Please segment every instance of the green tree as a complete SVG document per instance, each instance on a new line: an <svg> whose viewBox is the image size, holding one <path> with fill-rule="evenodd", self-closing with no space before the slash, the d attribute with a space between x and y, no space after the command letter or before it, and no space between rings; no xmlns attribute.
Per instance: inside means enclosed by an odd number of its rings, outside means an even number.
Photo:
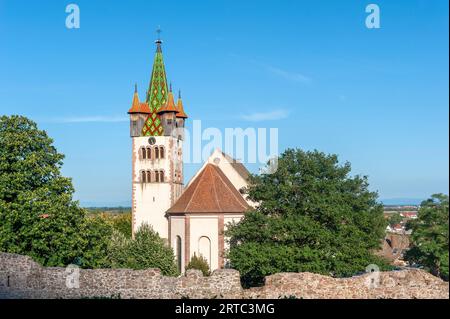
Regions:
<svg viewBox="0 0 450 319"><path fill-rule="evenodd" d="M386 224L383 215L383 206L376 202L377 194L369 191L367 177L349 176L351 169L350 163L339 165L337 155L327 155L318 151L306 152L300 150L288 149L278 158L278 168L273 174L253 175L249 178L249 187L245 190L250 199L260 203L256 210L247 213L239 223L230 225L226 234L230 239L230 250L228 255L232 267L240 271L245 286L261 284L263 277L278 272L312 272L337 276L348 276L364 270L368 264L376 263L383 268L385 262L373 254L379 248L384 237Z"/></svg>
<svg viewBox="0 0 450 319"><path fill-rule="evenodd" d="M194 253L194 255L191 259L189 263L186 267L186 270L192 269L201 270L204 276L209 276L210 274L210 270L208 262L202 255L198 256Z"/></svg>
<svg viewBox="0 0 450 319"><path fill-rule="evenodd" d="M392 227L396 225L401 223L403 221L403 217L398 213L393 213L389 216L388 221L389 225Z"/></svg>
<svg viewBox="0 0 450 319"><path fill-rule="evenodd" d="M148 224L144 224L137 231L134 239L128 239L124 234L117 230L114 230L108 250L108 257L111 268L127 268L136 269L159 268L164 275L174 276L178 275L178 272L173 251Z"/></svg>
<svg viewBox="0 0 450 319"><path fill-rule="evenodd" d="M43 265L48 266L64 266L72 263L76 263L85 268L91 268L107 266L106 251L107 243L111 234L111 227L103 221L97 218L86 218L86 212L78 206L77 202L72 199L74 191L71 179L62 176L60 172L64 155L60 154L53 145L53 140L49 138L46 132L38 129L36 123L22 116L1 116L0 121L0 251L27 255Z"/></svg>
<svg viewBox="0 0 450 319"><path fill-rule="evenodd" d="M80 267L85 268L109 268L110 265L107 252L114 227L104 219L99 216L92 217L85 217L82 229L83 229L83 251L77 261Z"/></svg>
<svg viewBox="0 0 450 319"><path fill-rule="evenodd" d="M119 231L123 234L126 236L124 237L131 238L132 236L131 232L132 226L132 221L131 212L126 212L128 213L121 213L114 215L113 216L109 218L113 227L114 228Z"/></svg>
<svg viewBox="0 0 450 319"><path fill-rule="evenodd" d="M411 242L411 248L405 253L405 259L414 264L415 263L423 266L433 274L442 278L448 281L449 277L449 199L448 195L440 194L433 194L431 198L423 202L419 209L417 220L412 220L407 223L407 229L412 229Z"/></svg>
<svg viewBox="0 0 450 319"><path fill-rule="evenodd" d="M53 266L60 266L68 264L81 254L83 247L82 229L84 221L84 213L72 199L73 189L70 178L61 177L60 170L64 156L58 152L52 144L52 139L48 137L45 131L38 130L37 125L29 119L19 116L1 116L0 121L0 251L29 255L42 264Z"/></svg>

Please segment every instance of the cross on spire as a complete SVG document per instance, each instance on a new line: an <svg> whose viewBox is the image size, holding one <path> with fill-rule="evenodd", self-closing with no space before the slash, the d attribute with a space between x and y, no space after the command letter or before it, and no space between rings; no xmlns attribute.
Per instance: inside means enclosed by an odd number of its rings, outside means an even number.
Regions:
<svg viewBox="0 0 450 319"><path fill-rule="evenodd" d="M156 30L157 36L158 34L157 40L160 41L161 41L161 40L160 36L162 31L160 26L158 26Z"/></svg>
<svg viewBox="0 0 450 319"><path fill-rule="evenodd" d="M162 31L159 25L158 28L156 30L157 36L157 40L155 42L157 45L157 51L160 52L161 52L161 47L162 41L160 35Z"/></svg>

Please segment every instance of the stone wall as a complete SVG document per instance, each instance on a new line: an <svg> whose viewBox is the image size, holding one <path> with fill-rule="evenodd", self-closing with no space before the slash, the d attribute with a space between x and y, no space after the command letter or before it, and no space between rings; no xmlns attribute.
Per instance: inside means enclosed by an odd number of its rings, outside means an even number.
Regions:
<svg viewBox="0 0 450 319"><path fill-rule="evenodd" d="M77 286L67 278L73 278L73 272L65 268L42 267L28 257L14 254L0 253L0 298L99 298L103 297L124 298L243 298L407 298L449 298L449 287L447 283L421 270L408 270L375 274L368 274L351 278L339 279L308 273L281 273L266 277L265 287L242 289L237 271L228 269L214 271L210 277L203 277L200 271L190 270L186 275L177 278L162 276L158 269L137 270L113 269L79 270L79 288L67 288Z"/></svg>

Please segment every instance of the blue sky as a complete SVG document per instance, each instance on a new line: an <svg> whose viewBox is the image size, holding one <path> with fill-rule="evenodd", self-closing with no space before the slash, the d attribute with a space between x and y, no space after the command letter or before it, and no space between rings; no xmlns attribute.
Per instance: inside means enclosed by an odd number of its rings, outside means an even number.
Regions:
<svg viewBox="0 0 450 319"><path fill-rule="evenodd" d="M341 161L351 161L354 173L368 175L372 190L378 190L381 199L402 198L425 198L435 192L448 192L449 163L448 64L448 1L332 1L72 1L80 6L81 29L68 30L65 26L67 1L48 1L0 0L0 114L21 114L31 118L53 138L58 150L66 155L62 173L73 178L77 198L83 203L113 204L129 202L131 197L131 144L126 116L136 81L142 98L148 84L154 52L155 28L161 24L166 71L175 89L181 88L186 111L190 116L188 128L194 119L202 119L202 127L262 127L279 129L279 150L295 147L338 154ZM370 3L377 3L381 10L381 29L367 29L365 6ZM185 167L187 181L200 165L190 164Z"/></svg>

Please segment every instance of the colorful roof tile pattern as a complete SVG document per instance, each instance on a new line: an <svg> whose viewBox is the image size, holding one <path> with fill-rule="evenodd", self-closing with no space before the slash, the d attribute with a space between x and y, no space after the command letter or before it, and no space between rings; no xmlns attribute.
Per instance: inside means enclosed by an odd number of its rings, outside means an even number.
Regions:
<svg viewBox="0 0 450 319"><path fill-rule="evenodd" d="M150 113L146 120L142 130L143 136L159 136L163 135L163 129L160 118L157 113L160 107L166 103L168 95L167 82L165 69L161 47L161 40L156 40L157 48L155 56L149 88L146 101L150 109Z"/></svg>
<svg viewBox="0 0 450 319"><path fill-rule="evenodd" d="M144 125L142 134L144 135L142 136L159 136L163 135L163 128L162 123L160 119L160 116L153 110L154 111L150 111L150 113L147 118L146 122Z"/></svg>

